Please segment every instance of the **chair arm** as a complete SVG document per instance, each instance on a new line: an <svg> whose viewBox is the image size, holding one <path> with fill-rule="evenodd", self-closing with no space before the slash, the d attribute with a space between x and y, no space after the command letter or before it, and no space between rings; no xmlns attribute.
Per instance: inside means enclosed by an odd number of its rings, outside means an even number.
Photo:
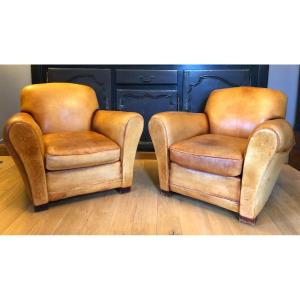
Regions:
<svg viewBox="0 0 300 300"><path fill-rule="evenodd" d="M169 191L169 148L173 143L198 135L208 133L209 127L207 116L203 113L175 112L163 112L155 115L150 119L149 126L149 130L154 146L158 163L160 186L161 190Z"/></svg>
<svg viewBox="0 0 300 300"><path fill-rule="evenodd" d="M279 175L282 166L286 161L290 151L295 143L293 131L288 122L282 119L276 119L272 120L266 121L258 126L253 132L250 137L244 161L240 203L240 215L249 219L255 219L264 206L268 199Z"/></svg>
<svg viewBox="0 0 300 300"><path fill-rule="evenodd" d="M23 178L27 192L35 206L36 206L48 203L48 197L46 179L44 160L44 146L41 129L39 127L32 117L26 113L22 112L14 115L6 122L3 134L5 143L8 151L13 158Z"/></svg>
<svg viewBox="0 0 300 300"><path fill-rule="evenodd" d="M122 176L122 186L123 188L132 186L133 172L133 168L137 147L143 130L144 122L143 118L140 114L132 112L98 110L95 114L93 120L92 126L92 130L96 131L106 136L115 142L120 146L121 150Z"/></svg>
<svg viewBox="0 0 300 300"><path fill-rule="evenodd" d="M254 136L258 131L263 130L267 130L271 131L276 135L277 143L276 152L284 152L291 149L295 144L295 139L293 130L291 126L286 120L282 119L275 119L273 120L269 120L264 122L258 126L256 128L252 134L251 134L250 138Z"/></svg>

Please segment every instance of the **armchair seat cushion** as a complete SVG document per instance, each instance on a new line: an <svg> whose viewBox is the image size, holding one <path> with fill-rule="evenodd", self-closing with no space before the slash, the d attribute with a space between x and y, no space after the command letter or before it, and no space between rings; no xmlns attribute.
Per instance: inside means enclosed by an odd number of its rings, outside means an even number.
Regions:
<svg viewBox="0 0 300 300"><path fill-rule="evenodd" d="M114 142L105 136L101 134L91 131L80 131L78 132L68 132L52 133L44 135L43 137L45 148L45 161L46 169L52 171L94 166L116 162L120 160L120 147Z"/></svg>
<svg viewBox="0 0 300 300"><path fill-rule="evenodd" d="M187 168L225 176L239 176L242 172L244 156L248 142L248 139L215 134L206 134L194 137L175 143L170 146L170 160L182 166Z"/></svg>

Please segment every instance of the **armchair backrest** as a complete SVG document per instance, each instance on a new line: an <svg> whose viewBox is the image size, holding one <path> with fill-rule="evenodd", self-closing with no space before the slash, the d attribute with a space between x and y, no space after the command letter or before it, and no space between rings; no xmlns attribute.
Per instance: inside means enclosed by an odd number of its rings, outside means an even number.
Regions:
<svg viewBox="0 0 300 300"><path fill-rule="evenodd" d="M93 114L98 108L98 103L96 95L93 89L84 85L68 83L46 83L42 84L35 84L24 87L21 92L21 111L29 113L34 119L40 127L43 133L49 133L65 131L73 131L90 130Z"/></svg>
<svg viewBox="0 0 300 300"><path fill-rule="evenodd" d="M214 134L219 134L245 138L248 138L252 131L260 124L267 120L281 118L285 118L287 98L282 92L275 90L266 88L248 87L236 87L234 88L220 89L212 92L209 97L205 108L205 112L208 117L210 128L210 132Z"/></svg>

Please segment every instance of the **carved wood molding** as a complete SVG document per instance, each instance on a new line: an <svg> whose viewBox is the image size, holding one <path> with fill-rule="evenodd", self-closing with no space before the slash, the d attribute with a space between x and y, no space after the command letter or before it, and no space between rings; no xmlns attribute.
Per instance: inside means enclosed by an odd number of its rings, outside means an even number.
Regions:
<svg viewBox="0 0 300 300"><path fill-rule="evenodd" d="M238 85L223 78L219 76L211 75L200 75L198 79L195 83L189 83L190 90L189 88L188 92L189 94L192 90L192 89L196 87L202 83L204 79L214 79L222 82L232 87L237 87Z"/></svg>
<svg viewBox="0 0 300 300"><path fill-rule="evenodd" d="M122 110L124 107L124 100L127 98L141 99L145 99L149 98L153 100L160 100L164 98L168 99L169 97L170 99L170 105L173 106L177 104L173 101L174 99L176 103L177 95L177 91L174 91L174 93L170 92L166 93L163 93L155 95L152 93L147 92L141 93L134 93L130 92L120 95L120 96L117 101L118 102L117 105L118 109Z"/></svg>
<svg viewBox="0 0 300 300"><path fill-rule="evenodd" d="M197 81L195 82L190 82L189 80L190 72L188 71L186 72L185 73L185 80L187 87L184 88L187 88L187 101L185 101L184 106L184 110L187 111L188 111L191 104L191 94L193 89L202 84L205 79L213 79L221 82L229 86L230 87L236 87L240 86L228 80L216 75L199 75Z"/></svg>
<svg viewBox="0 0 300 300"><path fill-rule="evenodd" d="M100 91L103 97L100 101L103 100L105 104L105 109L109 110L111 107L110 103L110 99L108 99L106 87L106 80L102 81L98 80L94 75L95 74L79 74L71 77L70 76L70 81L83 78L89 78L91 79L100 87L101 91Z"/></svg>

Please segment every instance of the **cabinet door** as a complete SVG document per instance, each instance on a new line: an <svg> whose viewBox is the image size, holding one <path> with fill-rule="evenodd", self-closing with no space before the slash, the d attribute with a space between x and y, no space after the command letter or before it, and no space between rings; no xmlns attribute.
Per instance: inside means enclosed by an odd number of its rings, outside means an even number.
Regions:
<svg viewBox="0 0 300 300"><path fill-rule="evenodd" d="M237 86L251 86L251 69L238 69L234 70L230 70L188 70L184 71L183 94L183 111L199 112L203 112L208 97L211 92L216 89L227 88Z"/></svg>
<svg viewBox="0 0 300 300"><path fill-rule="evenodd" d="M78 83L87 85L91 87L95 90L99 104L100 108L108 110L111 109L111 71L108 69L94 69L72 68L48 68L47 81L50 82L67 82Z"/></svg>
<svg viewBox="0 0 300 300"><path fill-rule="evenodd" d="M131 111L140 113L144 119L144 129L142 135L139 149L144 150L150 150L153 148L150 136L148 130L148 123L151 116L159 112L166 111L176 111L178 108L178 101L177 90L143 90L121 89L117 89L117 109L123 111Z"/></svg>

